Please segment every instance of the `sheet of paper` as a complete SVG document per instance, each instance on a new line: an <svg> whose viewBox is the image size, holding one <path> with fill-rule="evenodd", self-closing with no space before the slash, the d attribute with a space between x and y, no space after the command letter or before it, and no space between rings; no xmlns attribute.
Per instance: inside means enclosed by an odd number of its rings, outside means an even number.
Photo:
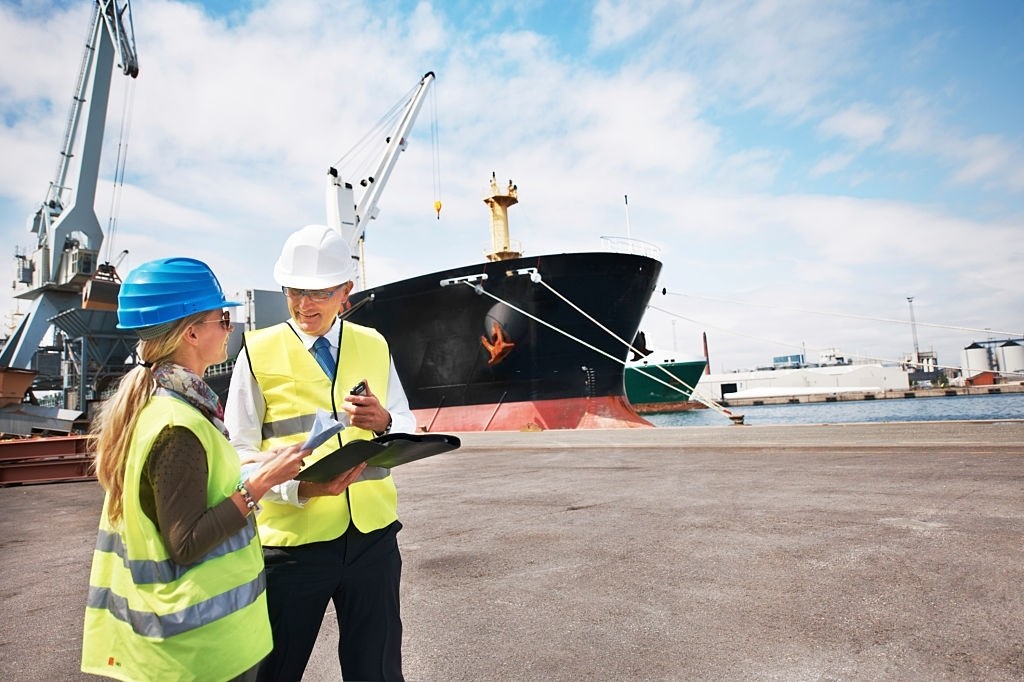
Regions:
<svg viewBox="0 0 1024 682"><path fill-rule="evenodd" d="M346 427L348 421L347 414L343 416L342 420L335 420L330 413L322 409L318 409L315 417L313 426L305 442L302 447L303 450L312 450L317 448Z"/></svg>

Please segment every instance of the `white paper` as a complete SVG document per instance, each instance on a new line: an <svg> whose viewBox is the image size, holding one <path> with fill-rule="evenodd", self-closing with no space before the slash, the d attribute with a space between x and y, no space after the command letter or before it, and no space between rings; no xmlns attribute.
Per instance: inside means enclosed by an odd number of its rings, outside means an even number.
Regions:
<svg viewBox="0 0 1024 682"><path fill-rule="evenodd" d="M301 449L306 450L312 450L317 448L342 430L347 427L347 414L343 416L341 421L334 419L330 413L322 409L318 409L316 413L313 426L306 440Z"/></svg>

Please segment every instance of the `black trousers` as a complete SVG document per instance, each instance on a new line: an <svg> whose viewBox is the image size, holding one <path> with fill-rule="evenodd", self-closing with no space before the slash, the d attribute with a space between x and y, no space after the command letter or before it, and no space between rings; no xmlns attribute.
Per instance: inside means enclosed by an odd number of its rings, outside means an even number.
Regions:
<svg viewBox="0 0 1024 682"><path fill-rule="evenodd" d="M338 539L293 547L263 547L267 580L267 598L274 643L274 649L260 665L259 682L296 682L301 679L316 641L328 602L333 601L337 615L340 636L338 654L343 679L402 681L401 653L402 625L400 616L399 593L402 562L397 542L401 523L396 521L386 528L366 534L360 533L353 525Z"/></svg>

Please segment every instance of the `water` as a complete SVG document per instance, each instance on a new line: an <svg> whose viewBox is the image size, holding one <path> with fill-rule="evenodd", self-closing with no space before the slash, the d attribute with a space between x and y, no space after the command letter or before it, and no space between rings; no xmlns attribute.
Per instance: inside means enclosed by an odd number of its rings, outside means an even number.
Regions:
<svg viewBox="0 0 1024 682"><path fill-rule="evenodd" d="M744 414L744 424L755 425L780 424L819 424L912 421L1024 419L1024 393L967 396L808 403L733 407L727 408L734 414ZM644 415L646 419L656 426L723 426L731 423L727 417L711 408L672 413Z"/></svg>

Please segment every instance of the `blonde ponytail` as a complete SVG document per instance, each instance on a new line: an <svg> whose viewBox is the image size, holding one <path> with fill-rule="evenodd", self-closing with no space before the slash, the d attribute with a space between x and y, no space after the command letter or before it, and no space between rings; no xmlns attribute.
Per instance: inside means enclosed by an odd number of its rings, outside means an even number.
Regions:
<svg viewBox="0 0 1024 682"><path fill-rule="evenodd" d="M93 468L99 482L108 495L107 513L111 524L116 525L122 517L124 480L128 454L138 415L154 393L156 386L151 367L171 358L177 350L186 328L207 315L204 311L176 321L167 332L154 338L140 340L137 345L137 356L143 362L122 377L114 395L102 402L91 424L92 442L94 457Z"/></svg>

